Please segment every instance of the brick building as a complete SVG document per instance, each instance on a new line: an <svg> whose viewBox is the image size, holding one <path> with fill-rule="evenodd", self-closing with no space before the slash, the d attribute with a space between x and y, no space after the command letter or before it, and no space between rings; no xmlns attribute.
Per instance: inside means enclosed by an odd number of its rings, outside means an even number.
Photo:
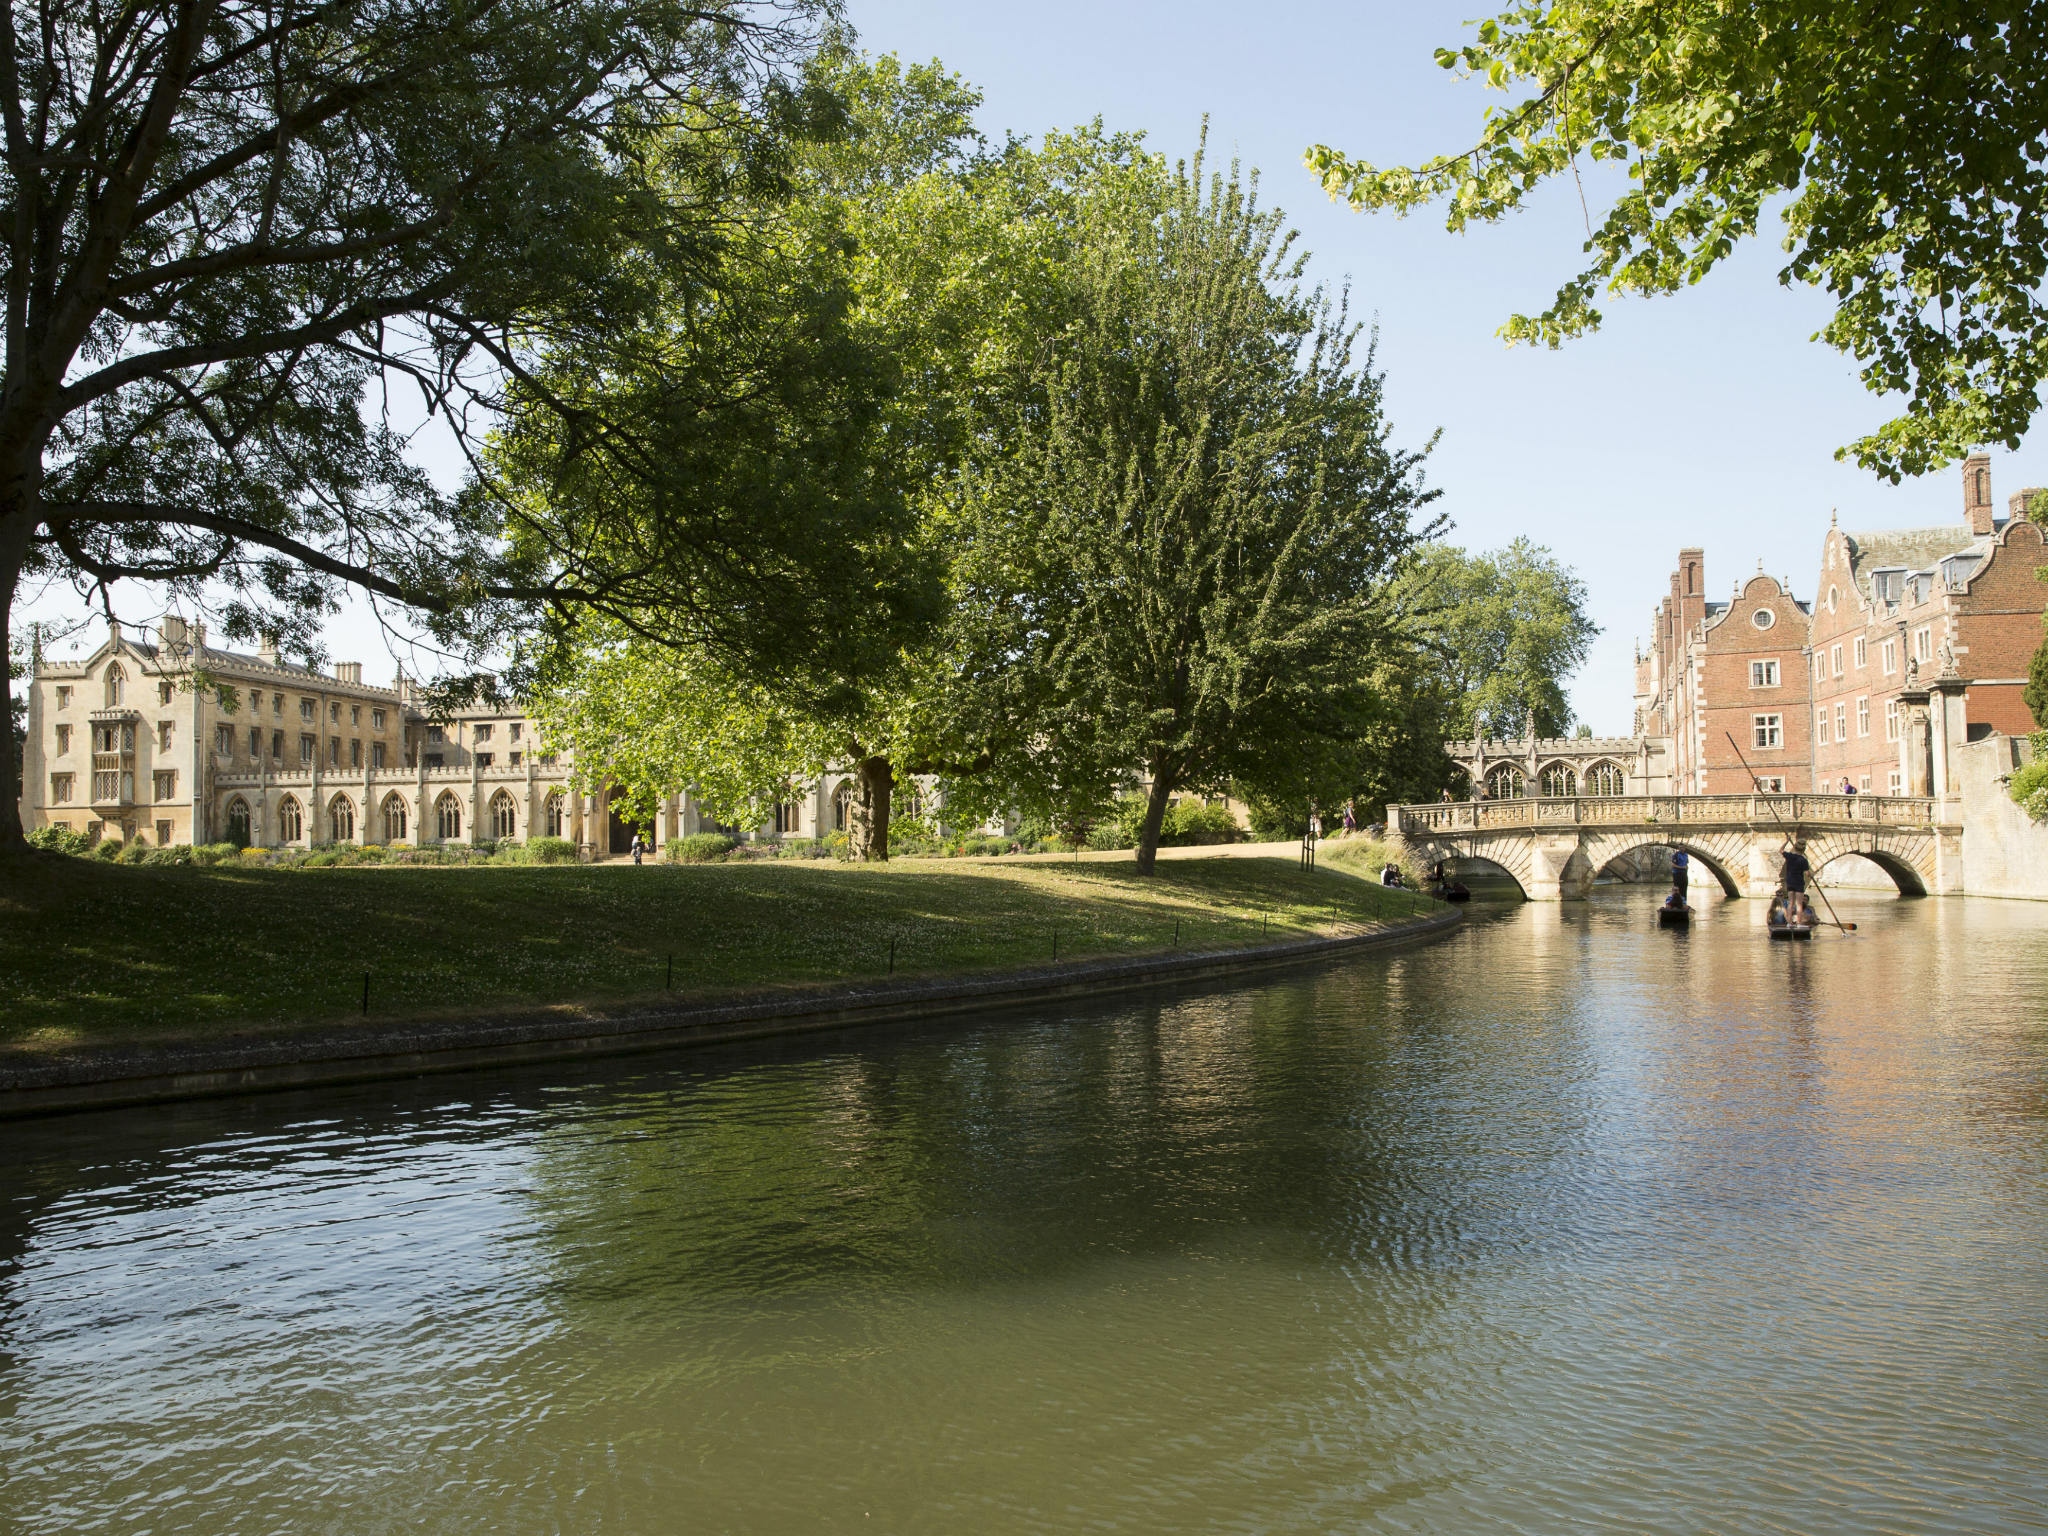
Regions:
<svg viewBox="0 0 2048 1536"><path fill-rule="evenodd" d="M1944 527L1853 533L1831 526L1824 542L1815 602L1809 607L1760 570L1726 604L1706 600L1703 551L1682 549L1648 646L1637 651L1637 732L1672 739L1675 782L1682 793L1737 793L1753 787L1728 742L1732 734L1765 787L1801 791L1839 789L1845 780L1866 794L1946 793L1946 761L1956 746L1994 734L2023 735L2037 728L2022 699L2030 658L2041 643L2048 591L2037 575L2048 559L2032 488L2012 496L2007 516L1995 515L1987 457L1973 454L1964 464L1964 518Z"/></svg>
<svg viewBox="0 0 2048 1536"><path fill-rule="evenodd" d="M1639 735L1670 740L1674 788L1681 793L1743 793L1755 787L1752 776L1770 790L1808 789L1813 773L1806 654L1810 610L1778 580L1760 572L1735 586L1730 601L1707 600L1704 551L1681 549L1669 591L1657 610L1652 644L1637 655L1636 726Z"/></svg>

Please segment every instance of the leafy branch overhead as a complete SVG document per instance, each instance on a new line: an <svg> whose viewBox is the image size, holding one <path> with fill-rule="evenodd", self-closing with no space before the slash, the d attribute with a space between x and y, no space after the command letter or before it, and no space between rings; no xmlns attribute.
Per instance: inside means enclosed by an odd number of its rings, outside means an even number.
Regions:
<svg viewBox="0 0 2048 1536"><path fill-rule="evenodd" d="M1784 225L1782 281L1823 287L1835 310L1817 337L1851 357L1872 393L1906 395L1905 412L1840 451L1891 480L1932 470L1987 442L2016 448L2035 412L2048 366L2048 311L2040 294L2048 259L2048 7L1987 1L1870 4L1870 0L1562 0L1518 6L1478 25L1475 42L1438 51L1438 62L1519 98L1487 111L1474 142L1411 167L1384 167L1320 144L1306 158L1328 191L1356 207L1406 212L1442 201L1452 232L1515 212L1546 182L1607 161L1624 168L1630 183L1589 231L1586 264L1539 314L1511 316L1504 337L1554 346L1600 325L1596 294L1668 294L1702 279L1777 209Z"/></svg>

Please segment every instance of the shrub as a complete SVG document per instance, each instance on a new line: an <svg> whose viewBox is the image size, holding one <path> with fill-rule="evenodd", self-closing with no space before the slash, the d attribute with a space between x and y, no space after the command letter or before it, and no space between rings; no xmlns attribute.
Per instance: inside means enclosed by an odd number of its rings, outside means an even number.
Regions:
<svg viewBox="0 0 2048 1536"><path fill-rule="evenodd" d="M251 863L260 863L266 861L270 856L271 851L264 848L252 846L241 846L240 851L240 857L244 860Z"/></svg>
<svg viewBox="0 0 2048 1536"><path fill-rule="evenodd" d="M230 841L197 846L191 850L193 864L204 867L237 861L241 854L241 845Z"/></svg>
<svg viewBox="0 0 2048 1536"><path fill-rule="evenodd" d="M1167 846L1208 846L1233 843L1243 840L1243 831L1225 805L1183 804L1169 807L1162 822L1161 843Z"/></svg>
<svg viewBox="0 0 2048 1536"><path fill-rule="evenodd" d="M662 854L668 862L687 863L721 862L727 859L738 845L735 839L723 834L699 833L670 840Z"/></svg>
<svg viewBox="0 0 2048 1536"><path fill-rule="evenodd" d="M91 848L91 856L99 860L112 861L118 859L124 847L120 839L104 838Z"/></svg>
<svg viewBox="0 0 2048 1536"><path fill-rule="evenodd" d="M2008 785L2010 797L2023 808L2031 819L2038 821L2048 820L2048 731L2037 733L2031 738L2032 759L2012 775Z"/></svg>
<svg viewBox="0 0 2048 1536"><path fill-rule="evenodd" d="M578 854L575 844L566 839L551 837L534 837L525 842L523 849L527 862L538 864L560 864L577 862Z"/></svg>
<svg viewBox="0 0 2048 1536"><path fill-rule="evenodd" d="M40 827L25 835L30 846L43 850L83 857L91 851L92 845L86 835L67 826L54 824Z"/></svg>
<svg viewBox="0 0 2048 1536"><path fill-rule="evenodd" d="M169 867L190 866L194 861L194 851L190 846L174 845L157 848L149 851L138 861L150 867Z"/></svg>
<svg viewBox="0 0 2048 1536"><path fill-rule="evenodd" d="M774 856L779 858L802 859L823 859L833 856L824 839L782 838L774 846Z"/></svg>
<svg viewBox="0 0 2048 1536"><path fill-rule="evenodd" d="M141 865L150 851L144 843L138 840L122 847L119 856L119 862L129 865Z"/></svg>

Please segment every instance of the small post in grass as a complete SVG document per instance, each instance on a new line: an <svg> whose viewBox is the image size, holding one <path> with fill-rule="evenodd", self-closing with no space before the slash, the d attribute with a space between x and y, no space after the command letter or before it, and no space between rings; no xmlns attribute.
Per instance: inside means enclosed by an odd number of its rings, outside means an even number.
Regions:
<svg viewBox="0 0 2048 1536"><path fill-rule="evenodd" d="M363 976L361 1012L366 1017L370 993L371 973L367 970Z"/></svg>
<svg viewBox="0 0 2048 1536"><path fill-rule="evenodd" d="M672 990L673 976L673 956L672 952L667 955L665 982L664 990Z"/></svg>
<svg viewBox="0 0 2048 1536"><path fill-rule="evenodd" d="M1057 963L1059 946L1059 930L1055 924L1052 930L1052 960Z"/></svg>
<svg viewBox="0 0 2048 1536"><path fill-rule="evenodd" d="M1175 918L1173 942L1173 947L1177 948L1179 943L1180 933L1180 920L1178 916Z"/></svg>
<svg viewBox="0 0 2048 1536"><path fill-rule="evenodd" d="M896 950L896 938L892 936L889 943L888 974L893 975L894 962Z"/></svg>

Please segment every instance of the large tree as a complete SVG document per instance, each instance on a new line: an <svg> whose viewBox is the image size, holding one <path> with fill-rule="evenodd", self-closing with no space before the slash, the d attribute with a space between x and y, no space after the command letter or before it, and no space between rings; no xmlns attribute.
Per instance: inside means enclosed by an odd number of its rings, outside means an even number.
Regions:
<svg viewBox="0 0 2048 1536"><path fill-rule="evenodd" d="M836 448L833 463L863 478L875 503L901 511L872 535L834 531L836 588L850 599L824 623L767 594L762 616L791 626L773 669L748 664L667 601L550 632L535 653L538 703L547 727L591 774L623 787L642 805L685 783L719 820L760 820L791 783L831 765L849 769L854 788L848 832L856 858L886 859L893 790L905 775L944 772L958 779L988 767L995 747L985 716L970 726L942 701L956 680L953 585L962 544L953 488L970 447L986 445L1011 413L998 406L1029 387L1031 358L1069 310L1065 264L1081 189L1130 166L1132 141L1090 130L991 149L971 127L976 94L938 66L865 59L842 44L813 64L813 85L847 104L851 131L797 155L790 199L770 239L827 253L819 278L845 289L850 337L887 362L889 388L874 397L877 427ZM558 500L575 481L555 469L557 437L545 417L532 432L519 414L498 455L513 483ZM615 402L644 393L639 375L575 356L549 376L565 394L610 400L605 417L637 413ZM644 472L607 477L604 495L646 496ZM679 308L666 318L670 345L688 345L695 328Z"/></svg>
<svg viewBox="0 0 2048 1536"><path fill-rule="evenodd" d="M1403 212L1443 199L1450 229L1506 217L1544 185L1592 163L1622 166L1634 184L1588 225L1587 263L1541 315L1511 317L1502 334L1553 345L1599 325L1596 292L1664 294L1701 279L1758 228L1766 207L1781 207L1788 254L1780 280L1824 286L1836 306L1820 337L1854 358L1869 390L1908 396L1907 412L1842 450L1891 480L1936 468L1983 443L2018 447L2048 375L2048 310L2040 291L2048 268L2048 75L2048 6L1993 0L1562 0L1518 5L1478 25L1474 42L1438 51L1438 62L1517 96L1508 107L1489 109L1472 143L1414 166L1387 169L1320 145L1307 158L1333 197Z"/></svg>
<svg viewBox="0 0 2048 1536"><path fill-rule="evenodd" d="M1392 447L1373 358L1340 306L1302 286L1303 262L1279 212L1263 209L1237 174L1210 177L1200 160L1108 183L1088 200L1073 269L1077 318L1048 339L1037 367L1038 385L968 478L962 600L982 632L966 654L967 690L1026 725L990 788L1057 815L1119 775L1142 775L1148 799L1138 841L1138 868L1151 871L1165 811L1176 794L1238 785L1269 797L1295 792L1324 759L1317 744L1355 738L1371 705L1369 677L1396 636L1388 585L1423 528L1419 455Z"/></svg>
<svg viewBox="0 0 2048 1536"><path fill-rule="evenodd" d="M829 121L832 108L790 76L814 44L812 0L261 0L152 0L111 8L75 0L10 0L0 59L8 76L0 216L6 302L5 376L0 385L0 637L24 575L67 571L90 583L157 578L196 603L225 594L220 618L230 636L270 629L305 650L338 582L416 606L455 640L492 601L600 601L645 562L608 527L564 524L549 505L511 506L482 480L466 496L445 497L415 468L378 385L417 384L421 404L467 441L493 423L505 389L543 351L633 332L653 298L649 274L694 269L708 287L727 281L731 209L783 175L775 153L790 129ZM747 551L765 537L743 514L681 503L699 547ZM751 397L745 357L734 372L690 380L705 410ZM563 432L589 443L607 426L560 401ZM0 848L21 840L13 798L0 809ZM772 536L798 519L779 502L757 520Z"/></svg>

